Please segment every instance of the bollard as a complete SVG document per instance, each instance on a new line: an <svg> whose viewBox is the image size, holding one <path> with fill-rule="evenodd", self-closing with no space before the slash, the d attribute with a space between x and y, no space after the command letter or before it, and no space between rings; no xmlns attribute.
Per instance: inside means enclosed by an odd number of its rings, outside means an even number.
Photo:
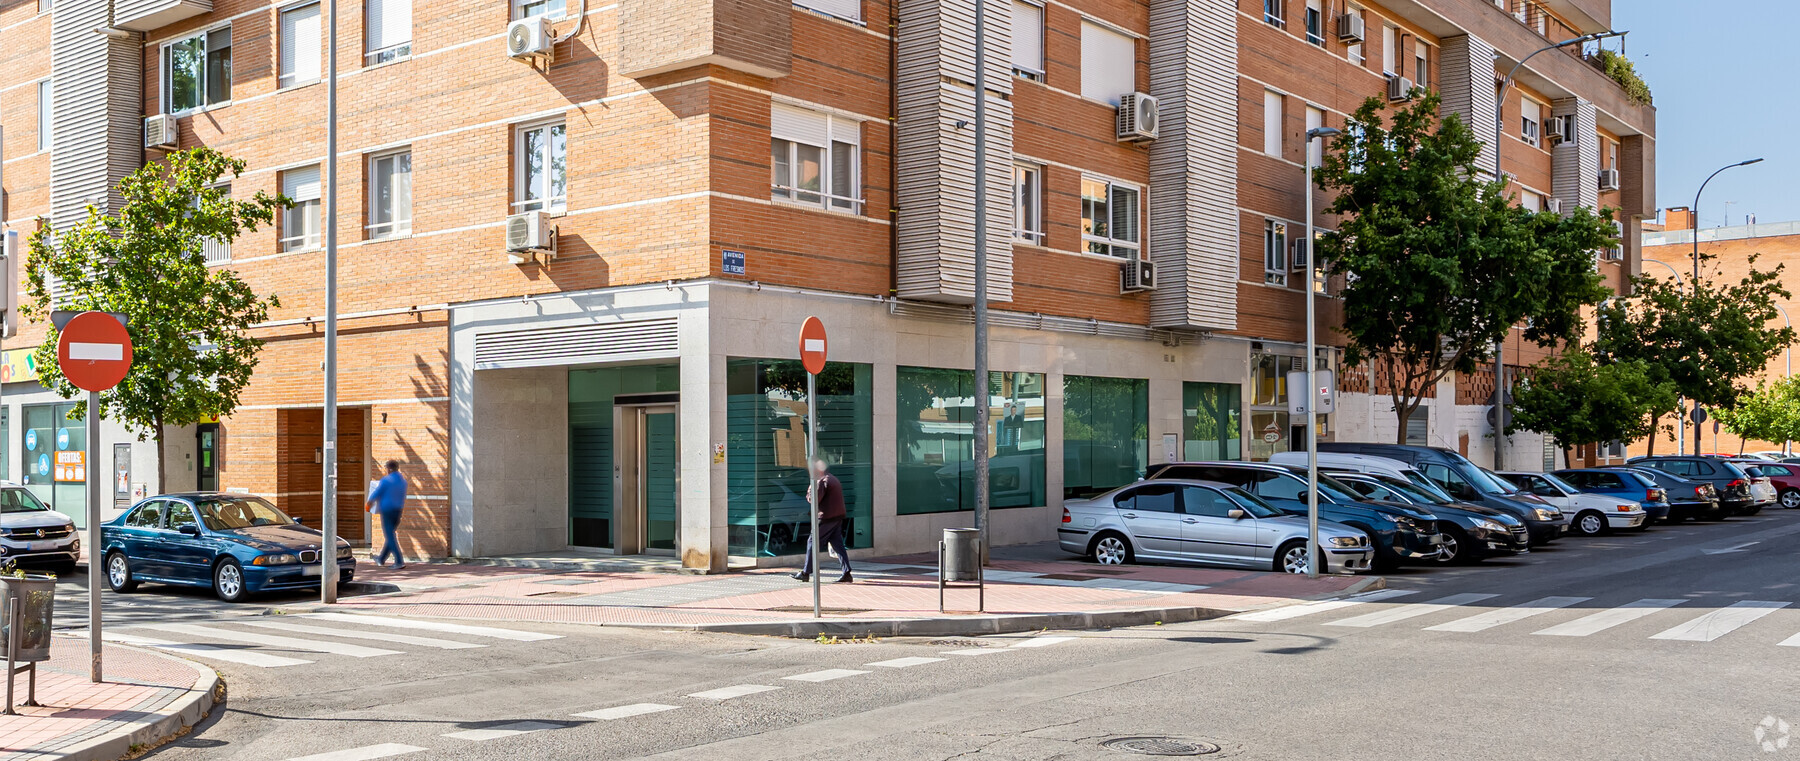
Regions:
<svg viewBox="0 0 1800 761"><path fill-rule="evenodd" d="M945 529L940 543L938 588L940 601L940 613L945 612L945 587L953 582L973 582L978 590L978 611L985 612L985 587L981 562L980 533L978 529L966 528Z"/></svg>

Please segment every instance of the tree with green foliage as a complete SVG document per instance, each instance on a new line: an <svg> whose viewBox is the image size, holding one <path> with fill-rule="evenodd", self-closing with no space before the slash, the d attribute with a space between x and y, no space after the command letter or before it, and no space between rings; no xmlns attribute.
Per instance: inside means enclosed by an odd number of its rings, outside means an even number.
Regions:
<svg viewBox="0 0 1800 761"><path fill-rule="evenodd" d="M1696 284L1686 284L1641 275L1633 280L1631 298L1611 300L1597 310L1598 331L1591 350L1601 362L1643 361L1654 382L1671 382L1681 396L1714 412L1733 409L1748 390L1743 381L1762 372L1770 360L1795 341L1795 330L1780 323L1776 300L1790 297L1782 284L1782 265L1766 272L1755 268L1753 255L1748 273L1735 283L1718 284L1716 267ZM1702 430L1695 426L1696 452Z"/></svg>
<svg viewBox="0 0 1800 761"><path fill-rule="evenodd" d="M116 213L104 214L90 205L86 219L60 233L45 227L32 236L26 266L27 298L20 308L27 318L47 323L52 310L96 310L125 314L133 346L133 366L125 379L98 399L103 416L120 421L142 439L155 439L158 455L158 483L166 489L166 427L190 425L234 412L254 370L263 342L247 332L280 304L275 296L261 297L228 268L208 268L202 249L205 241L232 241L244 232L272 223L277 212L292 201L260 192L248 200L233 200L218 182L242 174L246 163L207 148L173 152L122 179L117 189L123 202ZM62 374L56 362L58 333L53 327L33 354L42 384L68 399L79 392Z"/></svg>
<svg viewBox="0 0 1800 761"><path fill-rule="evenodd" d="M1740 454L1748 440L1764 441L1784 446L1789 442L1800 440L1800 379L1790 376L1771 383L1759 383L1754 391L1741 395L1735 407L1716 410L1715 416L1722 428L1741 438Z"/></svg>
<svg viewBox="0 0 1800 761"><path fill-rule="evenodd" d="M1336 195L1327 211L1341 217L1337 230L1323 234L1316 247L1321 264L1347 276L1342 294L1348 363L1373 362L1393 380L1391 396L1398 419L1397 436L1403 443L1408 419L1430 390L1452 372L1472 373L1491 359L1494 345L1524 322L1524 337L1546 347L1578 339L1582 309L1608 296L1594 265L1595 253L1615 244L1610 216L1579 207L1568 214L1536 213L1514 206L1502 183L1484 180L1476 166L1482 143L1456 114L1440 119L1438 94L1416 91L1413 103L1390 111L1382 99L1370 98L1348 118L1345 131L1334 139L1316 176L1319 187Z"/></svg>
<svg viewBox="0 0 1800 761"><path fill-rule="evenodd" d="M1599 362L1587 351L1571 351L1544 362L1517 388L1509 431L1528 430L1548 435L1565 451L1582 445L1614 441L1632 441L1652 433L1655 416L1673 411L1678 403L1673 383L1655 381L1650 368L1641 361Z"/></svg>

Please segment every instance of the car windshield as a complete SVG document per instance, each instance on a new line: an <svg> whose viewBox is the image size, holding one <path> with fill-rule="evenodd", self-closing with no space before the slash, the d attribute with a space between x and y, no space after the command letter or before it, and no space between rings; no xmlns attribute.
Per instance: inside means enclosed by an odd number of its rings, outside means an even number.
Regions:
<svg viewBox="0 0 1800 761"><path fill-rule="evenodd" d="M1328 495L1333 502L1354 502L1363 501L1362 497L1357 496L1357 492L1333 478L1322 473L1319 476L1319 486L1321 495Z"/></svg>
<svg viewBox="0 0 1800 761"><path fill-rule="evenodd" d="M1511 482L1487 469L1476 466L1471 481L1477 488L1486 493L1500 495L1507 495L1520 492L1524 490Z"/></svg>
<svg viewBox="0 0 1800 761"><path fill-rule="evenodd" d="M46 511L50 509L42 503L35 495L25 489L20 488L4 489L0 496L0 513L22 513Z"/></svg>
<svg viewBox="0 0 1800 761"><path fill-rule="evenodd" d="M1579 492L1582 490L1553 474L1547 473L1535 474L1552 483L1565 492Z"/></svg>
<svg viewBox="0 0 1800 761"><path fill-rule="evenodd" d="M1416 504L1446 505L1454 501L1447 495L1433 485L1428 488L1409 482L1402 482L1397 479L1382 479L1383 486L1408 497Z"/></svg>
<svg viewBox="0 0 1800 761"><path fill-rule="evenodd" d="M296 522L271 504L259 498L249 497L245 498L212 498L196 500L196 504L203 519L210 530L219 531L232 530L258 526L287 525Z"/></svg>
<svg viewBox="0 0 1800 761"><path fill-rule="evenodd" d="M1237 504L1253 517L1260 518L1267 518L1280 516L1286 514L1264 500L1237 487L1228 487L1222 490Z"/></svg>

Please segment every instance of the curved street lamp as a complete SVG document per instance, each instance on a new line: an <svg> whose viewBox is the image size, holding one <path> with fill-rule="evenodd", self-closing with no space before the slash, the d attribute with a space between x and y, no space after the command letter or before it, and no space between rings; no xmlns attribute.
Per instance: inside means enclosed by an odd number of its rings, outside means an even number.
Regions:
<svg viewBox="0 0 1800 761"><path fill-rule="evenodd" d="M1750 165L1764 161L1761 157L1739 162L1722 167L1716 170L1702 183L1697 191L1692 209L1694 223L1693 236L1693 270L1692 279L1693 285L1697 290L1699 278L1698 248L1699 224L1699 202L1706 185L1719 174L1731 168Z"/></svg>

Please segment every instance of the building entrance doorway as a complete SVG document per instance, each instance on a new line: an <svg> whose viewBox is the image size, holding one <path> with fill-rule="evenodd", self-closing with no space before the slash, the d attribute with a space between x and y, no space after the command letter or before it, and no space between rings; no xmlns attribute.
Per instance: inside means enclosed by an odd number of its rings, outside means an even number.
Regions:
<svg viewBox="0 0 1800 761"><path fill-rule="evenodd" d="M614 528L614 546L620 554L674 554L678 548L679 530L678 506L679 498L678 406L667 401L646 399L637 404L626 395L615 399L615 464L614 504L620 506Z"/></svg>

